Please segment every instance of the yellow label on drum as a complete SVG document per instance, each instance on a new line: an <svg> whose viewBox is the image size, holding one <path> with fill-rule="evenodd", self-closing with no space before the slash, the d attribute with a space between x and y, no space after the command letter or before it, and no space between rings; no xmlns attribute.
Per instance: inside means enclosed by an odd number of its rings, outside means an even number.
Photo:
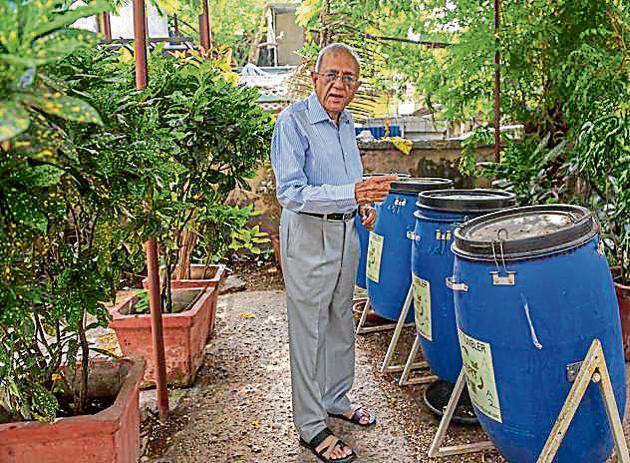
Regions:
<svg viewBox="0 0 630 463"><path fill-rule="evenodd" d="M429 282L420 278L412 272L412 280L414 299L415 317L416 327L419 334L428 340L432 341L431 305L430 284Z"/></svg>
<svg viewBox="0 0 630 463"><path fill-rule="evenodd" d="M369 279L377 283L379 282L379 280L384 237L373 232L370 232L368 251L367 256L367 267L366 274Z"/></svg>
<svg viewBox="0 0 630 463"><path fill-rule="evenodd" d="M469 336L458 328L459 339L462 356L463 365L465 372L469 395L474 405L482 412L490 418L494 420L502 423L501 408L497 391L493 366L491 348L490 344L476 339Z"/></svg>

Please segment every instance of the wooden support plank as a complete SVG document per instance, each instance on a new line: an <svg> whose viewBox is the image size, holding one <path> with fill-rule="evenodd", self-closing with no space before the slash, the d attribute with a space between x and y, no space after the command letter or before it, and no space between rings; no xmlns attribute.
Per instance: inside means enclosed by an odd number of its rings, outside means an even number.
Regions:
<svg viewBox="0 0 630 463"><path fill-rule="evenodd" d="M613 435L617 456L619 463L630 463L630 458L615 398L602 347L599 339L594 339L576 377L573 385L536 463L551 463L558 451L581 402L591 382L597 383L604 402L605 408Z"/></svg>

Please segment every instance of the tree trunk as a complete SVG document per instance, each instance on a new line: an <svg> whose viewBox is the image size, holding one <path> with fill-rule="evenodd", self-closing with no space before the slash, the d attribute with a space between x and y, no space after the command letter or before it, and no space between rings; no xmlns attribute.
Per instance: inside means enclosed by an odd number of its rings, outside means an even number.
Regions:
<svg viewBox="0 0 630 463"><path fill-rule="evenodd" d="M179 280L190 279L191 275L191 259L193 250L197 240L197 235L195 231L191 230L184 230L182 234L182 244L179 251L177 264L175 274L175 279Z"/></svg>
<svg viewBox="0 0 630 463"><path fill-rule="evenodd" d="M83 415L87 402L89 366L89 344L87 340L85 329L86 317L85 311L83 311L78 331L82 356L81 361L81 377L78 394L78 399L76 404L76 415Z"/></svg>
<svg viewBox="0 0 630 463"><path fill-rule="evenodd" d="M257 65L260 51L259 45L264 31L266 20L266 8L261 17L258 29L255 33L251 45L250 52L248 58L248 62Z"/></svg>

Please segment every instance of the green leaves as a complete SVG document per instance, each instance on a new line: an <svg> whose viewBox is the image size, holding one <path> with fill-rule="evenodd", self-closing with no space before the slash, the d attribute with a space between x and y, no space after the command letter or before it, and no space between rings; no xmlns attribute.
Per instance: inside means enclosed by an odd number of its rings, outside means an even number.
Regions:
<svg viewBox="0 0 630 463"><path fill-rule="evenodd" d="M93 123L102 125L102 121L96 110L86 102L78 98L63 95L59 93L49 93L42 95L38 95L34 93L25 93L22 98L23 103L34 107L49 114L60 117L67 120L85 123Z"/></svg>
<svg viewBox="0 0 630 463"><path fill-rule="evenodd" d="M50 165L40 165L29 169L26 174L30 179L29 180L30 185L41 188L54 186L58 184L65 172L58 167Z"/></svg>
<svg viewBox="0 0 630 463"><path fill-rule="evenodd" d="M24 41L29 41L43 35L69 26L79 19L111 10L111 4L105 0L89 0L83 5L77 6L76 8L63 10L59 13L54 13L57 9L57 5L52 1L41 0L38 2L29 2L31 10L26 14L46 16L51 20L40 22L32 29L24 34Z"/></svg>
<svg viewBox="0 0 630 463"><path fill-rule="evenodd" d="M262 232L259 225L255 225L255 226L238 230L232 232L232 241L229 246L229 249L236 251L242 250L246 250L255 255L261 254L263 249L258 245L270 243L272 241L267 237L269 236L266 232Z"/></svg>
<svg viewBox="0 0 630 463"><path fill-rule="evenodd" d="M100 118L93 108L82 101L72 97L65 97L58 93L50 91L38 71L39 67L59 61L83 46L95 43L95 35L87 31L68 29L77 19L93 15L111 9L107 0L93 0L84 5L73 8L74 2L62 3L56 0L12 1L0 0L0 143L16 137L22 133L29 127L32 114L28 109L29 106L66 119L83 122L100 123ZM33 88L37 89L30 93Z"/></svg>
<svg viewBox="0 0 630 463"><path fill-rule="evenodd" d="M10 140L26 130L30 124L30 116L29 111L16 100L0 100L0 142Z"/></svg>

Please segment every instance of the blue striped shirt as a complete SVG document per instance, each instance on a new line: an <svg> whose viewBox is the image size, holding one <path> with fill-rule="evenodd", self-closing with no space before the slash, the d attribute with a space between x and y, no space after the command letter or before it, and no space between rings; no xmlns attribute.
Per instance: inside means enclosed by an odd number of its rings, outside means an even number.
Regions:
<svg viewBox="0 0 630 463"><path fill-rule="evenodd" d="M272 139L271 156L272 165L276 180L276 192L278 200L282 206L296 212L308 212L324 214L350 212L358 207L354 193L354 183L361 181L363 169L355 136L355 130L352 118L348 111L343 111L340 115L338 127L334 124L314 93L306 99L293 104L283 111L278 118Z"/></svg>

